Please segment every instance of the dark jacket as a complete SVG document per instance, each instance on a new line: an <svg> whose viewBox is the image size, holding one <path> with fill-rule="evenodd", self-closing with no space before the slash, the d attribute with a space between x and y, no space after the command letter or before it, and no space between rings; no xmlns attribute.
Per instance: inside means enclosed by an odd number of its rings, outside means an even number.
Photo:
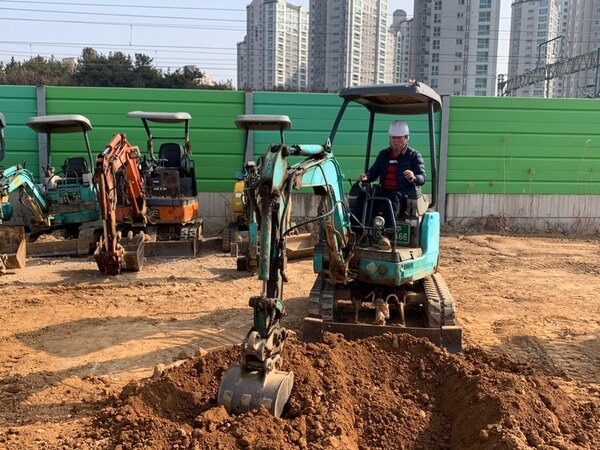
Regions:
<svg viewBox="0 0 600 450"><path fill-rule="evenodd" d="M421 187L426 181L426 177L424 161L422 155L416 150L408 146L405 153L398 158L398 167L396 172L399 189L400 192L409 193L414 188L413 184L406 179L402 173L406 170L412 170L416 178L414 184ZM387 172L391 150L391 146L380 152L372 166L365 173L368 177L367 182L373 182L379 178L381 183Z"/></svg>

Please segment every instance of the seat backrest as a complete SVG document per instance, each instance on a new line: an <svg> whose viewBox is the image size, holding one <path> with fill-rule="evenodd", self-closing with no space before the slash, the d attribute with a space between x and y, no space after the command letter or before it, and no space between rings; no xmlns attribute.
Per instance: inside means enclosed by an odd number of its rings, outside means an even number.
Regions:
<svg viewBox="0 0 600 450"><path fill-rule="evenodd" d="M63 175L64 178L69 178L76 179L80 182L82 182L83 174L88 172L87 163L86 158L77 156L79 157L68 157L62 167Z"/></svg>
<svg viewBox="0 0 600 450"><path fill-rule="evenodd" d="M164 143L160 145L159 152L159 159L164 160L164 167L175 168L179 168L181 167L183 152L183 147L176 143Z"/></svg>

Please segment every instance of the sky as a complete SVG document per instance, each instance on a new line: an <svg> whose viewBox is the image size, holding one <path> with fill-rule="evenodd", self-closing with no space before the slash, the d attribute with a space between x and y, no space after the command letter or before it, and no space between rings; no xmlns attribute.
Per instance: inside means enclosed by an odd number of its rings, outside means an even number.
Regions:
<svg viewBox="0 0 600 450"><path fill-rule="evenodd" d="M246 24L246 6L252 0L223 0L215 1L183 0L171 0L167 2L156 0L43 0L0 0L0 62L7 63L13 56L16 60L23 61L39 55L59 59L80 56L83 48L91 47L103 55L118 51L130 54L141 53L153 58L153 64L164 72L173 71L186 65L195 65L212 76L216 82L230 81L236 86L237 43L244 39ZM498 73L507 73L511 0L501 0ZM389 24L394 10L403 8L412 17L413 0L389 0ZM290 3L308 8L310 0L289 0Z"/></svg>

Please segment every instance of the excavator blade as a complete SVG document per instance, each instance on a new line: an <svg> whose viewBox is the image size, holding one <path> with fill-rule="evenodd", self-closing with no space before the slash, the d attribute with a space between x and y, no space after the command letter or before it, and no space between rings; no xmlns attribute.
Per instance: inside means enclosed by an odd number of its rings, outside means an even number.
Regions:
<svg viewBox="0 0 600 450"><path fill-rule="evenodd" d="M317 241L315 237L310 233L304 233L300 234L286 236L286 255L288 260L306 258L312 256L314 251L314 247ZM235 233L235 241L230 245L231 255L238 258L238 270L249 270L255 272L248 267L248 260L253 260L250 256L249 240L247 231L243 231Z"/></svg>
<svg viewBox="0 0 600 450"><path fill-rule="evenodd" d="M161 257L166 258L175 257L195 257L198 251L197 246L197 241L194 239L188 239L186 240L158 241L149 241L145 243L146 250L145 251L147 257Z"/></svg>
<svg viewBox="0 0 600 450"><path fill-rule="evenodd" d="M57 237L51 232L41 234L32 242L27 242L27 257L77 256L91 254L96 247L98 236L95 235L101 232L102 228L102 220L94 220L80 225L79 229L78 238L69 239L65 239Z"/></svg>
<svg viewBox="0 0 600 450"><path fill-rule="evenodd" d="M419 338L425 338L429 340L434 344L446 350L451 353L460 353L462 350L462 328L457 326L446 326L434 328L418 327L406 327L394 326L331 322L326 322L321 319L315 318L305 318L303 333L303 341L307 343L314 342L318 342L321 338L324 332L337 333L341 334L347 339L351 340L365 338L388 333L397 334L406 333Z"/></svg>
<svg viewBox="0 0 600 450"><path fill-rule="evenodd" d="M196 257L199 251L198 247L203 238L203 219L197 219L193 224L187 225L183 228L180 235L181 239L166 240L162 240L157 237L157 230L149 228L147 234L152 237L145 241L145 256L150 258L157 257L168 258L175 257Z"/></svg>
<svg viewBox="0 0 600 450"><path fill-rule="evenodd" d="M286 236L286 254L288 259L298 259L312 256L316 242L316 238L310 233L301 233L303 234L291 235Z"/></svg>
<svg viewBox="0 0 600 450"><path fill-rule="evenodd" d="M0 253L1 257L4 262L5 269L17 269L24 268L26 263L26 243L24 227L22 226L8 226L0 225Z"/></svg>
<svg viewBox="0 0 600 450"><path fill-rule="evenodd" d="M290 397L294 382L294 373L274 370L265 375L258 371L244 371L239 364L232 364L225 373L220 384L217 399L218 404L223 405L229 414L240 414L255 409L262 405L274 416L280 417L286 404Z"/></svg>
<svg viewBox="0 0 600 450"><path fill-rule="evenodd" d="M81 239L49 240L45 235L41 235L35 242L29 242L27 245L27 257L42 257L65 256L69 256L88 255L90 252L90 241L87 239Z"/></svg>

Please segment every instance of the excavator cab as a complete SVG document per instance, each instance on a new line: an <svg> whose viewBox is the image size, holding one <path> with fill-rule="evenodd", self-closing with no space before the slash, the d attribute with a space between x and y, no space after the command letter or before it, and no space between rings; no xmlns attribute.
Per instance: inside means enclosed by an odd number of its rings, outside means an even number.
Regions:
<svg viewBox="0 0 600 450"><path fill-rule="evenodd" d="M198 243L202 240L203 221L199 215L199 204L194 161L191 157L190 126L191 115L186 112L158 112L132 111L126 115L130 118L141 119L147 135L147 152L140 164L143 174L148 221L144 231L148 237L145 250L146 256L160 256L164 257L183 256L196 256ZM129 206L120 204L117 209L117 215L119 222L123 223L130 214ZM183 134L173 132L173 125L183 125ZM156 155L155 147L158 143L158 151Z"/></svg>
<svg viewBox="0 0 600 450"><path fill-rule="evenodd" d="M420 237L420 224L429 205L429 197L423 193L420 186L414 186L409 193L397 193L397 200L393 205L389 198L378 195L376 187L369 183L357 181L352 185L347 198L351 216L352 230L359 235L364 234L362 239L374 244L393 241L397 246L404 246L419 247Z"/></svg>
<svg viewBox="0 0 600 450"><path fill-rule="evenodd" d="M76 156L74 157L67 157L64 163L61 167L63 176L59 178L58 184L84 184L89 185L91 181L91 171L85 158L80 156Z"/></svg>
<svg viewBox="0 0 600 450"><path fill-rule="evenodd" d="M282 115L273 115L251 114L236 116L235 123L237 128L245 130L245 141L242 165L242 170L237 172L232 201L232 220L224 229L222 239L222 248L236 258L237 270L242 271L246 270L252 273L256 273L259 244L259 225L257 217L257 206L253 201L265 157L261 155L255 162L252 147L253 131L279 131L280 145L285 144L284 131L291 128L291 122L288 116ZM286 251L288 260L310 256L316 241L311 233L296 233L288 236L286 240ZM291 206L288 213L291 221Z"/></svg>
<svg viewBox="0 0 600 450"><path fill-rule="evenodd" d="M92 252L102 229L101 217L95 189L92 179L93 158L88 133L93 129L89 119L81 115L74 114L70 115L49 115L32 117L26 122L29 127L40 135L40 139L45 139L47 151L44 169L43 189L50 201L50 211L51 221L50 228L33 228L27 248L28 256L86 255ZM82 134L86 155L68 155L58 172L53 164L54 152L54 136L62 134ZM47 239L42 236L52 230L62 228L67 238L63 240Z"/></svg>

